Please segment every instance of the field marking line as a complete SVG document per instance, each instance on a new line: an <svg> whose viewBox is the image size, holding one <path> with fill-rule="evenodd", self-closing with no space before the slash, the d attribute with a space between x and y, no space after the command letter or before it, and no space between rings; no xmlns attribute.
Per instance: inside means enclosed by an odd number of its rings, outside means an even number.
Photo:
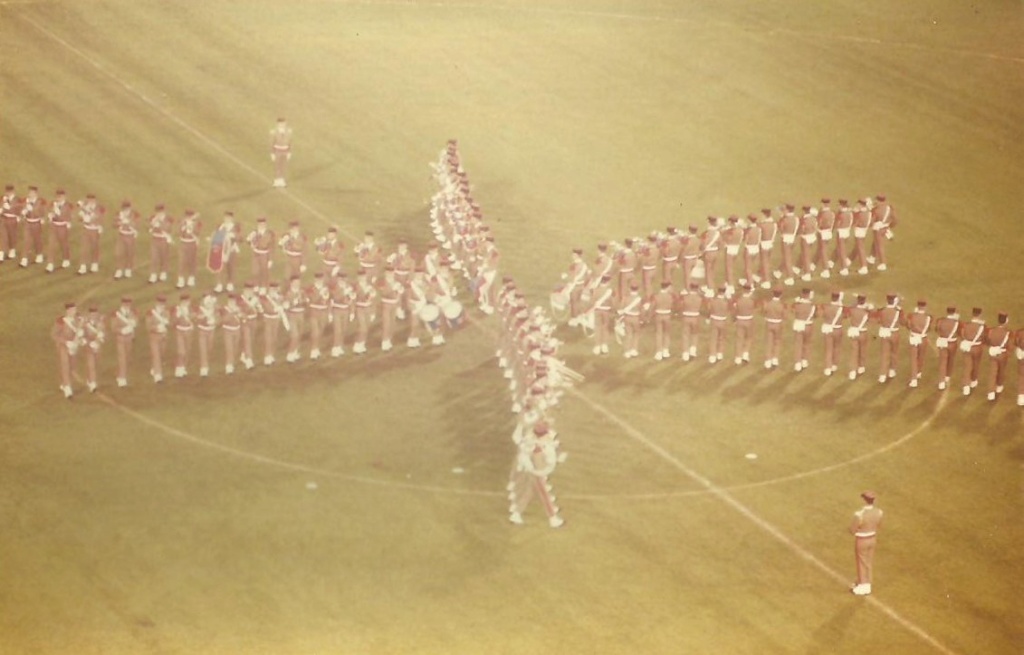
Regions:
<svg viewBox="0 0 1024 655"><path fill-rule="evenodd" d="M987 52L946 47L902 41L887 41L873 37L844 34L831 34L812 31L804 31L781 27L769 27L718 20L707 21L678 16L641 15L619 12L578 9L565 9L549 7L528 7L468 2L448 2L405 0L329 0L336 4L371 7L378 6L412 7L482 10L493 10L575 17L602 18L625 21L686 24L701 27L715 26L747 32L757 32L769 35L781 34L797 37L904 48L1017 63L1024 63L1024 57Z"/></svg>
<svg viewBox="0 0 1024 655"><path fill-rule="evenodd" d="M839 583L846 584L848 579L791 539L772 524L758 515L728 492L686 465L676 457L605 407L576 390L569 390L577 397L616 424L635 440L645 446L787 547L792 552ZM162 108L104 66L32 19L21 17L55 41L87 61L98 70L138 97L170 120L209 145L232 161L264 180L268 178L228 151L218 143L181 119ZM866 601L927 643L946 655L957 655L925 631L876 598L868 596ZM229 447L198 440L201 444L241 457L309 473L311 469L302 465L282 463L272 459L235 450ZM144 422L156 426L160 424L140 413L124 408L122 409ZM193 435L172 428L177 436L192 441L197 441ZM366 483L376 484L401 485L402 483L383 482L366 477ZM494 495L499 492L470 491L465 495ZM102 394L100 398L116 407L118 403ZM301 205L306 204L289 193L291 198Z"/></svg>
<svg viewBox="0 0 1024 655"><path fill-rule="evenodd" d="M849 578L840 573L789 537L774 525L756 513L725 489L720 487L684 463L671 453L602 405L572 388L570 392L603 416L620 427L626 434L658 455L720 500L766 532L798 556L837 582L848 585ZM957 655L951 650L922 628L904 617L887 604L873 596L866 596L865 601L945 655Z"/></svg>
<svg viewBox="0 0 1024 655"><path fill-rule="evenodd" d="M264 183L270 189L272 178L254 167L228 150L217 141L165 108L111 70L100 61L53 32L33 18L16 12L17 16L86 62L103 75L111 80L155 111L199 140ZM336 226L339 232L351 240L358 240L355 234L336 224L327 215L284 188L274 190L285 195L299 206L328 225Z"/></svg>

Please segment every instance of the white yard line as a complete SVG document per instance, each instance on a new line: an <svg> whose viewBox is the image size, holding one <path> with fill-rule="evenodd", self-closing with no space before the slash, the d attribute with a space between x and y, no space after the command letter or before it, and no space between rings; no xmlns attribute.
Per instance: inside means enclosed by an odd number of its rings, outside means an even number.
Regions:
<svg viewBox="0 0 1024 655"><path fill-rule="evenodd" d="M604 406L578 391L573 389L572 394L617 425L632 438L653 452L784 545L793 553L844 587L850 578L832 568L737 499L731 494L685 464L675 456ZM18 16L55 42L87 62L106 77L110 78L168 120L174 123L264 182L269 182L270 178L233 154L216 141L153 101L99 61L77 48L30 17ZM957 655L925 630L904 617L887 604L870 595L863 600L943 654ZM202 440L197 440L204 445L242 457L306 472L314 472L310 468L240 451ZM102 399L152 425L168 428L101 395ZM323 220L327 220L326 216L289 192L288 197ZM194 435L170 428L177 436L196 442ZM361 480L369 483L393 485L397 483L366 478ZM625 15L607 14L608 17L630 18ZM469 492L475 495L490 495L485 492Z"/></svg>

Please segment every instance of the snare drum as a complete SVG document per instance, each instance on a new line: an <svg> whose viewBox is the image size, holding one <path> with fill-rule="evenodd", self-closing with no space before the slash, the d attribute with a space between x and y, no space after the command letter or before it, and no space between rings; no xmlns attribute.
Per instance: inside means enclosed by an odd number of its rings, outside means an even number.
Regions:
<svg viewBox="0 0 1024 655"><path fill-rule="evenodd" d="M441 307L441 311L448 325L452 329L456 329L462 326L464 312L462 304L457 300L452 299L447 302Z"/></svg>
<svg viewBox="0 0 1024 655"><path fill-rule="evenodd" d="M418 310L417 314L420 320L432 331L437 331L440 327L440 321L441 313L439 307L432 303L426 303Z"/></svg>

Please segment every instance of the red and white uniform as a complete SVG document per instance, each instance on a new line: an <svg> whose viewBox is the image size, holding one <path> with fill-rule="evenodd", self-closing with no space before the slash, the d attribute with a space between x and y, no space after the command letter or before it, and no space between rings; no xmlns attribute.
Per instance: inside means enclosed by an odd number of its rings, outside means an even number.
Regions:
<svg viewBox="0 0 1024 655"><path fill-rule="evenodd" d="M896 216L884 195L878 195L874 206L871 210L871 228L873 232L872 257L879 271L884 271L887 267L885 245L886 241L893 238L893 229L896 224Z"/></svg>
<svg viewBox="0 0 1024 655"><path fill-rule="evenodd" d="M708 346L709 354L708 359L709 363L715 363L724 359L724 354L727 324L731 314L729 300L726 296L724 288L720 288L716 294L708 299L705 305L709 324L709 342Z"/></svg>
<svg viewBox="0 0 1024 655"><path fill-rule="evenodd" d="M314 241L316 252L321 262L321 272L328 276L334 277L340 272L344 250L344 245L337 237L337 232L336 228L329 228L328 232L325 236L319 237Z"/></svg>
<svg viewBox="0 0 1024 655"><path fill-rule="evenodd" d="M344 354L344 346L347 329L353 317L352 304L356 293L343 274L334 279L331 289L330 300L331 321L333 325L333 340L331 353L332 357L338 357Z"/></svg>
<svg viewBox="0 0 1024 655"><path fill-rule="evenodd" d="M49 207L46 217L49 224L49 239L46 271L54 272L59 257L61 268L68 268L70 264L70 229L72 224L73 214L72 204L68 202L63 191L58 190L54 201Z"/></svg>
<svg viewBox="0 0 1024 655"><path fill-rule="evenodd" d="M307 308L309 304L309 300L301 286L298 276L291 278L288 289L285 293L283 299L288 315L288 323L289 341L286 356L286 362L296 362L302 357L299 349L301 336L304 326Z"/></svg>
<svg viewBox="0 0 1024 655"><path fill-rule="evenodd" d="M615 289L609 276L603 276L592 293L592 303L591 310L594 315L596 343L594 349L594 354L609 354L609 343L613 327L613 316Z"/></svg>
<svg viewBox="0 0 1024 655"><path fill-rule="evenodd" d="M808 282L811 278L811 274L815 269L814 258L818 247L817 210L807 206L803 208L803 213L799 226L800 248L800 259L801 279Z"/></svg>
<svg viewBox="0 0 1024 655"><path fill-rule="evenodd" d="M823 336L825 355L825 363L824 372L826 376L830 376L838 370L839 354L843 336L842 324L845 313L845 309L842 303L842 295L834 292L831 302L820 307L821 321L820 329Z"/></svg>
<svg viewBox="0 0 1024 655"><path fill-rule="evenodd" d="M700 293L696 282L692 282L687 290L680 293L679 300L679 307L681 331L682 360L687 361L697 356L700 319L706 301Z"/></svg>
<svg viewBox="0 0 1024 655"><path fill-rule="evenodd" d="M731 294L738 281L737 265L743 245L744 233L737 216L730 216L726 226L721 232L721 240L725 250L725 279Z"/></svg>
<svg viewBox="0 0 1024 655"><path fill-rule="evenodd" d="M681 259L683 247L681 239L675 228L669 228L667 236L660 241L659 246L661 258L661 280L669 282L674 285L677 283L673 278L675 271L681 269Z"/></svg>
<svg viewBox="0 0 1024 655"><path fill-rule="evenodd" d="M5 192L0 199L0 228L0 263L5 259L16 260L18 237L18 227L20 220L20 203L13 186L7 185Z"/></svg>
<svg viewBox="0 0 1024 655"><path fill-rule="evenodd" d="M636 277L636 270L638 263L637 255L633 248L633 243L632 239L627 239L624 246L619 249L614 255L615 261L615 268L618 278L618 283L617 292L620 299L627 297L630 287L633 283Z"/></svg>
<svg viewBox="0 0 1024 655"><path fill-rule="evenodd" d="M366 343L370 325L375 318L378 294L372 285L367 274L361 273L354 290L354 310L357 333L353 348L354 353L361 354L366 352Z"/></svg>
<svg viewBox="0 0 1024 655"><path fill-rule="evenodd" d="M170 247L173 242L173 227L174 219L168 215L163 205L158 205L147 221L151 247L151 256L149 282L166 281L168 276L170 264Z"/></svg>
<svg viewBox="0 0 1024 655"><path fill-rule="evenodd" d="M998 324L988 330L985 337L987 353L989 357L989 369L988 400L995 400L1004 389L1006 368L1009 361L1012 345L1013 332L1009 328L1007 322L1008 317L1004 314L999 316Z"/></svg>
<svg viewBox="0 0 1024 655"><path fill-rule="evenodd" d="M331 301L331 292L326 284L323 274L318 273L313 285L306 290L306 296L309 315L310 333L310 359L315 360L321 356L321 339L330 319Z"/></svg>
<svg viewBox="0 0 1024 655"><path fill-rule="evenodd" d="M243 326L246 322L245 311L240 304L238 296L232 294L228 298L218 317L224 344L225 364L225 374L231 375L234 371L235 361L247 361L244 352L239 358L239 347L242 335Z"/></svg>
<svg viewBox="0 0 1024 655"><path fill-rule="evenodd" d="M382 262L383 257L381 249L374 241L372 233L367 233L364 238L354 249L357 259L360 273L364 273L368 278L370 282L374 281L379 273L379 268Z"/></svg>
<svg viewBox="0 0 1024 655"><path fill-rule="evenodd" d="M24 237L24 244L20 266L25 267L32 263L42 263L44 258L43 225L46 214L46 201L38 195L37 187L30 187L27 195L22 202L20 208L20 217L25 226Z"/></svg>
<svg viewBox="0 0 1024 655"><path fill-rule="evenodd" d="M557 450L558 442L555 438L555 433L549 430L544 422L538 422L530 435L521 438L517 444L518 450L508 486L510 493L510 520L517 525L523 523L522 515L535 495L539 499L551 527L560 527L563 523L551 492L549 479L561 458Z"/></svg>
<svg viewBox="0 0 1024 655"><path fill-rule="evenodd" d="M293 131L281 117L270 131L270 157L274 167L274 179L273 186L282 188L286 186L287 164L292 155L291 143Z"/></svg>
<svg viewBox="0 0 1024 655"><path fill-rule="evenodd" d="M664 280L658 292L653 295L649 302L655 328L655 359L660 361L670 357L670 346L671 324L676 302L676 294L668 280Z"/></svg>
<svg viewBox="0 0 1024 655"><path fill-rule="evenodd" d="M787 205L778 224L782 242L782 254L781 275L786 285L794 285L794 248L800 229L800 221L794 213L792 205Z"/></svg>
<svg viewBox="0 0 1024 655"><path fill-rule="evenodd" d="M961 327L960 317L955 308L949 308L946 316L937 320L935 326L936 340L939 362L939 379L938 388L943 391L949 385L958 345Z"/></svg>
<svg viewBox="0 0 1024 655"><path fill-rule="evenodd" d="M624 356L630 358L638 356L638 344L641 315L644 311L644 300L639 291L638 287L634 284L631 288L628 295L621 300L618 315L624 330L623 338Z"/></svg>
<svg viewBox="0 0 1024 655"><path fill-rule="evenodd" d="M216 296L208 292L202 299L195 314L195 325L197 329L198 337L200 366L199 373L200 377L207 377L209 374L210 360L214 345L216 329L220 312L217 303Z"/></svg>
<svg viewBox="0 0 1024 655"><path fill-rule="evenodd" d="M125 299L117 310L111 315L111 325L117 349L117 383L119 387L127 386L128 370L131 351L139 321L130 301Z"/></svg>
<svg viewBox="0 0 1024 655"><path fill-rule="evenodd" d="M760 230L757 224L757 218L756 214L749 214L746 225L743 229L743 237L742 241L744 269L744 277L740 279L740 283L755 286L762 280L759 272Z"/></svg>
<svg viewBox="0 0 1024 655"><path fill-rule="evenodd" d="M179 303L172 311L172 320L175 337L176 348L175 377L181 378L187 376L187 368L195 331L195 312L187 295L181 298Z"/></svg>
<svg viewBox="0 0 1024 655"><path fill-rule="evenodd" d="M965 362L963 381L963 395L969 395L973 389L977 387L980 369L980 364L985 344L986 326L979 312L975 312L971 320L963 324L961 328L959 347L964 356Z"/></svg>
<svg viewBox="0 0 1024 655"><path fill-rule="evenodd" d="M51 329L51 337L55 344L58 358L60 389L66 398L70 398L72 394L72 382L75 366L75 359L80 349L85 343L85 336L81 318L77 314L76 308L72 305L66 308L65 314L57 319Z"/></svg>
<svg viewBox="0 0 1024 655"><path fill-rule="evenodd" d="M655 289L654 281L656 276L660 258L660 253L657 244L657 240L655 236L651 235L646 243L640 245L638 256L638 263L641 274L641 292L646 298L654 293Z"/></svg>
<svg viewBox="0 0 1024 655"><path fill-rule="evenodd" d="M831 258L831 254L827 250L834 238L834 229L836 216L830 205L830 199L822 198L822 206L818 212L816 228L818 237L816 254L814 260L817 266L821 271L821 278L830 278L834 263Z"/></svg>
<svg viewBox="0 0 1024 655"><path fill-rule="evenodd" d="M851 364L849 374L850 380L854 380L866 371L866 352L868 336L868 325L871 315L864 298L859 295L856 305L849 307L847 312L848 318L847 336L851 345Z"/></svg>
<svg viewBox="0 0 1024 655"><path fill-rule="evenodd" d="M163 355L169 335L173 328L172 318L162 298L158 298L156 305L146 313L146 324L151 364L150 373L156 383L163 381Z"/></svg>
<svg viewBox="0 0 1024 655"><path fill-rule="evenodd" d="M280 239L279 244L285 257L286 265L286 274L289 279L299 276L305 272L307 268L305 262L307 243L307 238L301 231L296 223L292 223L288 232Z"/></svg>
<svg viewBox="0 0 1024 655"><path fill-rule="evenodd" d="M751 361L750 353L753 336L753 320L756 304L751 287L747 286L739 296L732 302L732 315L735 323L736 333L736 349L734 361L737 366Z"/></svg>
<svg viewBox="0 0 1024 655"><path fill-rule="evenodd" d="M781 291L775 290L771 299L766 300L762 308L762 313L765 323L765 369L770 369L779 367L779 355L781 348L783 322L786 314L786 307L781 298Z"/></svg>
<svg viewBox="0 0 1024 655"><path fill-rule="evenodd" d="M812 325L817 313L817 306L811 300L810 294L806 291L796 299L791 309L793 316L792 327L795 339L794 346L794 370L801 371L808 368L813 332Z"/></svg>
<svg viewBox="0 0 1024 655"><path fill-rule="evenodd" d="M722 246L721 232L718 223L718 219L714 217L708 217L709 227L701 234L700 251L704 264L706 284L707 289L715 289L715 268L718 258L719 251Z"/></svg>
<svg viewBox="0 0 1024 655"><path fill-rule="evenodd" d="M254 348L257 324L262 311L262 305L259 298L254 292L252 284L247 283L238 299L238 305L241 311L242 317L241 342L241 351L240 360L248 370L254 368Z"/></svg>
<svg viewBox="0 0 1024 655"><path fill-rule="evenodd" d="M241 228L235 221L232 212L227 212L221 224L216 230L223 235L222 250L222 262L221 267L217 274L217 282L214 290L218 294L225 289L230 292L234 292L235 269L237 257L241 250L239 243L241 236Z"/></svg>
<svg viewBox="0 0 1024 655"><path fill-rule="evenodd" d="M405 288L396 280L393 270L386 270L383 278L379 285L378 292L381 305L382 350L387 351L392 348L392 342L397 320L397 313L401 306L402 296Z"/></svg>
<svg viewBox="0 0 1024 655"><path fill-rule="evenodd" d="M847 243L852 234L854 215L846 200L841 199L839 202L840 206L835 218L834 227L836 245L832 256L833 266L839 268L840 275L845 276L849 274L849 268L851 261L847 253Z"/></svg>
<svg viewBox="0 0 1024 655"><path fill-rule="evenodd" d="M115 247L115 258L116 262L115 279L128 278L132 277L135 259L136 242L138 234L138 228L140 217L138 212L132 207L131 203L126 201L113 219L113 226L116 238Z"/></svg>
<svg viewBox="0 0 1024 655"><path fill-rule="evenodd" d="M897 306L895 298L890 297L888 304L879 311L878 319L878 336L881 346L881 364L879 378L879 382L883 383L896 376L896 362L898 358L900 325L902 317L902 310Z"/></svg>
<svg viewBox="0 0 1024 655"><path fill-rule="evenodd" d="M90 392L95 391L98 385L97 380L97 361L106 339L106 325L104 317L93 307L82 322L84 337L84 352L86 364L86 379L87 387Z"/></svg>
<svg viewBox="0 0 1024 655"><path fill-rule="evenodd" d="M177 288L194 287L197 270L199 237L202 225L198 214L191 210L186 210L185 214L177 227L177 236L179 247Z"/></svg>
<svg viewBox="0 0 1024 655"><path fill-rule="evenodd" d="M910 388L917 387L922 376L925 359L927 354L933 319L927 312L925 303L921 300L915 308L913 312L909 313L906 318L911 365L911 379L909 383Z"/></svg>
<svg viewBox="0 0 1024 655"><path fill-rule="evenodd" d="M770 277L774 269L772 261L772 254L779 229L770 209L762 209L762 214L757 223L759 232L761 284L764 289L770 288Z"/></svg>
<svg viewBox="0 0 1024 655"><path fill-rule="evenodd" d="M272 249L275 243L275 233L267 227L266 219L260 218L257 222L257 228L248 234L247 241L252 251L252 274L256 285L261 293L265 293L270 284L270 273Z"/></svg>
<svg viewBox="0 0 1024 655"><path fill-rule="evenodd" d="M82 225L82 245L81 262L78 271L80 275L90 272L99 272L99 252L100 236L103 230L102 218L105 213L105 208L97 203L96 198L90 195L78 203L77 217Z"/></svg>
<svg viewBox="0 0 1024 655"><path fill-rule="evenodd" d="M264 365L271 365L275 363L279 329L284 322L287 330L290 325L286 310L277 283L270 283L265 294L260 297L261 307L261 314L263 318L264 334Z"/></svg>
<svg viewBox="0 0 1024 655"><path fill-rule="evenodd" d="M853 221L852 228L854 239L854 248L851 260L851 265L856 265L858 274L867 274L868 270L867 266L868 260L865 248L865 242L872 220L870 210L866 199L858 200L858 204L853 213Z"/></svg>

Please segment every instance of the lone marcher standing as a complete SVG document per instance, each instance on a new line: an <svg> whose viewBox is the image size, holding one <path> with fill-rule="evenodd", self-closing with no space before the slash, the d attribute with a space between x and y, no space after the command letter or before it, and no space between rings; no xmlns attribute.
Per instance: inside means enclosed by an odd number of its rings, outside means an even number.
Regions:
<svg viewBox="0 0 1024 655"><path fill-rule="evenodd" d="M876 494L872 491L865 491L860 495L866 504L854 514L854 519L850 525L849 530L855 537L855 554L857 570L856 582L851 586L852 593L859 596L870 595L872 588L872 568L877 538L877 533L883 517L883 511L875 506Z"/></svg>

